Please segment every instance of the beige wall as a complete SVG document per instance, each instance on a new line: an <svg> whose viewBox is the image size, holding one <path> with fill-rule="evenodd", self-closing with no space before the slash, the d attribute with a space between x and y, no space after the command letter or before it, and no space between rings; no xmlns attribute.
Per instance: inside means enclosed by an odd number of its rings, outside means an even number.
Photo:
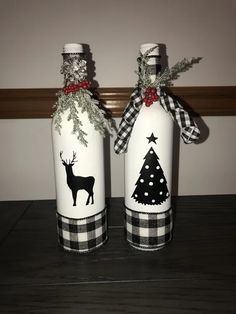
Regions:
<svg viewBox="0 0 236 314"><path fill-rule="evenodd" d="M84 1L72 0L43 0L39 1L27 0L0 0L0 88L61 87L62 78L59 72L61 61L61 50L64 43L69 42L89 43L96 67L96 79L102 87L110 87L133 86L136 81L136 59L140 42L157 42L166 44L170 66L183 57L202 56L203 61L188 72L183 74L175 84L177 86L236 85L236 70L235 65L236 45L234 39L236 2L232 0L185 0L173 1L145 0L88 0ZM1 144L0 165L0 200L11 199L43 199L55 197L50 130L50 120L25 120L0 120L0 140ZM181 141L179 153L175 160L179 160L178 191L179 195L194 194L205 194L236 193L236 171L235 162L236 148L234 136L236 132L236 117L203 117L205 125L203 129L209 128L209 136L203 143L196 145L184 145ZM110 156L111 173L112 177L111 194L117 196L123 196L123 156L115 156L111 148Z"/></svg>

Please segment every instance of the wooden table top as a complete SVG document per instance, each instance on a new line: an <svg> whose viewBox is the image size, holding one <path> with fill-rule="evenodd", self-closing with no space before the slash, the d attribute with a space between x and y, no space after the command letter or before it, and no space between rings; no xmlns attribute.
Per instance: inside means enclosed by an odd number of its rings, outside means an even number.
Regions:
<svg viewBox="0 0 236 314"><path fill-rule="evenodd" d="M34 201L12 201L0 202L0 314L13 313L66 314L103 313L159 313L169 314L214 313L236 313L236 195L219 195L217 196L189 196L175 197L172 202L175 214L174 236L172 242L164 249L154 252L141 252L130 247L125 240L123 226L123 198L113 198L109 200L109 240L105 245L96 251L86 254L69 253L60 248L57 243L56 220L56 200Z"/></svg>

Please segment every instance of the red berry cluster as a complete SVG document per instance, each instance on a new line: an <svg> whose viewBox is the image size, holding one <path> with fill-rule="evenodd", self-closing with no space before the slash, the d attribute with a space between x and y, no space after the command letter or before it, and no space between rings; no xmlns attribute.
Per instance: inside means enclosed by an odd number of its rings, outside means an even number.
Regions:
<svg viewBox="0 0 236 314"><path fill-rule="evenodd" d="M91 86L91 82L87 80L83 80L85 81L82 81L77 84L71 84L67 86L64 88L63 89L64 94L66 95L70 93L75 93L81 89L89 89Z"/></svg>
<svg viewBox="0 0 236 314"><path fill-rule="evenodd" d="M145 92L144 102L147 107L151 106L153 103L154 102L158 100L159 98L158 94L157 93L157 89L154 87L148 87Z"/></svg>

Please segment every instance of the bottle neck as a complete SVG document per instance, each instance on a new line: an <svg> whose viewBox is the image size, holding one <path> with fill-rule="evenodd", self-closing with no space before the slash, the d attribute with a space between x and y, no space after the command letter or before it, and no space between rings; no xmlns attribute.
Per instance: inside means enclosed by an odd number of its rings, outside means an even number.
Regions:
<svg viewBox="0 0 236 314"><path fill-rule="evenodd" d="M156 78L160 75L161 71L161 57L159 56L149 56L148 64L148 68L150 75L151 82L154 82Z"/></svg>
<svg viewBox="0 0 236 314"><path fill-rule="evenodd" d="M63 63L61 68L61 72L64 76L64 86L67 86L71 84L77 84L82 81L84 81L87 77L87 64L84 53L63 53Z"/></svg>

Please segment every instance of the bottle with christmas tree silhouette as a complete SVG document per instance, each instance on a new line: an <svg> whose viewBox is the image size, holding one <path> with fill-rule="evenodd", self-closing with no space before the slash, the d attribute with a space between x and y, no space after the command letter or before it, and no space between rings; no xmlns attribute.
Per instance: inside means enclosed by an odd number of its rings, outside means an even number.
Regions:
<svg viewBox="0 0 236 314"><path fill-rule="evenodd" d="M125 195L126 227L127 239L133 247L143 250L156 250L162 248L171 239L172 225L171 194L172 164L173 130L173 121L160 104L160 90L151 86L161 71L161 58L158 44L142 44L140 50L143 55L149 50L154 49L149 53L147 63L150 82L150 87L146 88L141 109L133 127L131 136L129 140L128 149L125 155ZM132 223L137 221L137 226ZM142 67L139 71L143 71ZM147 228L148 225L152 227Z"/></svg>
<svg viewBox="0 0 236 314"><path fill-rule="evenodd" d="M189 114L182 106L176 98L169 95L163 87L177 78L180 72L184 72L191 68L194 63L198 63L201 58L184 59L170 68L161 69L161 57L159 52L160 44L142 44L138 59L138 81L131 95L130 100L123 113L114 145L114 149L117 154L125 153L125 216L126 220L125 227L128 242L134 247L141 250L157 250L163 247L171 240L173 223L171 204L172 155L173 141L173 121L177 123L181 131L181 136L185 143L191 143L197 140L200 134L199 128Z"/></svg>

